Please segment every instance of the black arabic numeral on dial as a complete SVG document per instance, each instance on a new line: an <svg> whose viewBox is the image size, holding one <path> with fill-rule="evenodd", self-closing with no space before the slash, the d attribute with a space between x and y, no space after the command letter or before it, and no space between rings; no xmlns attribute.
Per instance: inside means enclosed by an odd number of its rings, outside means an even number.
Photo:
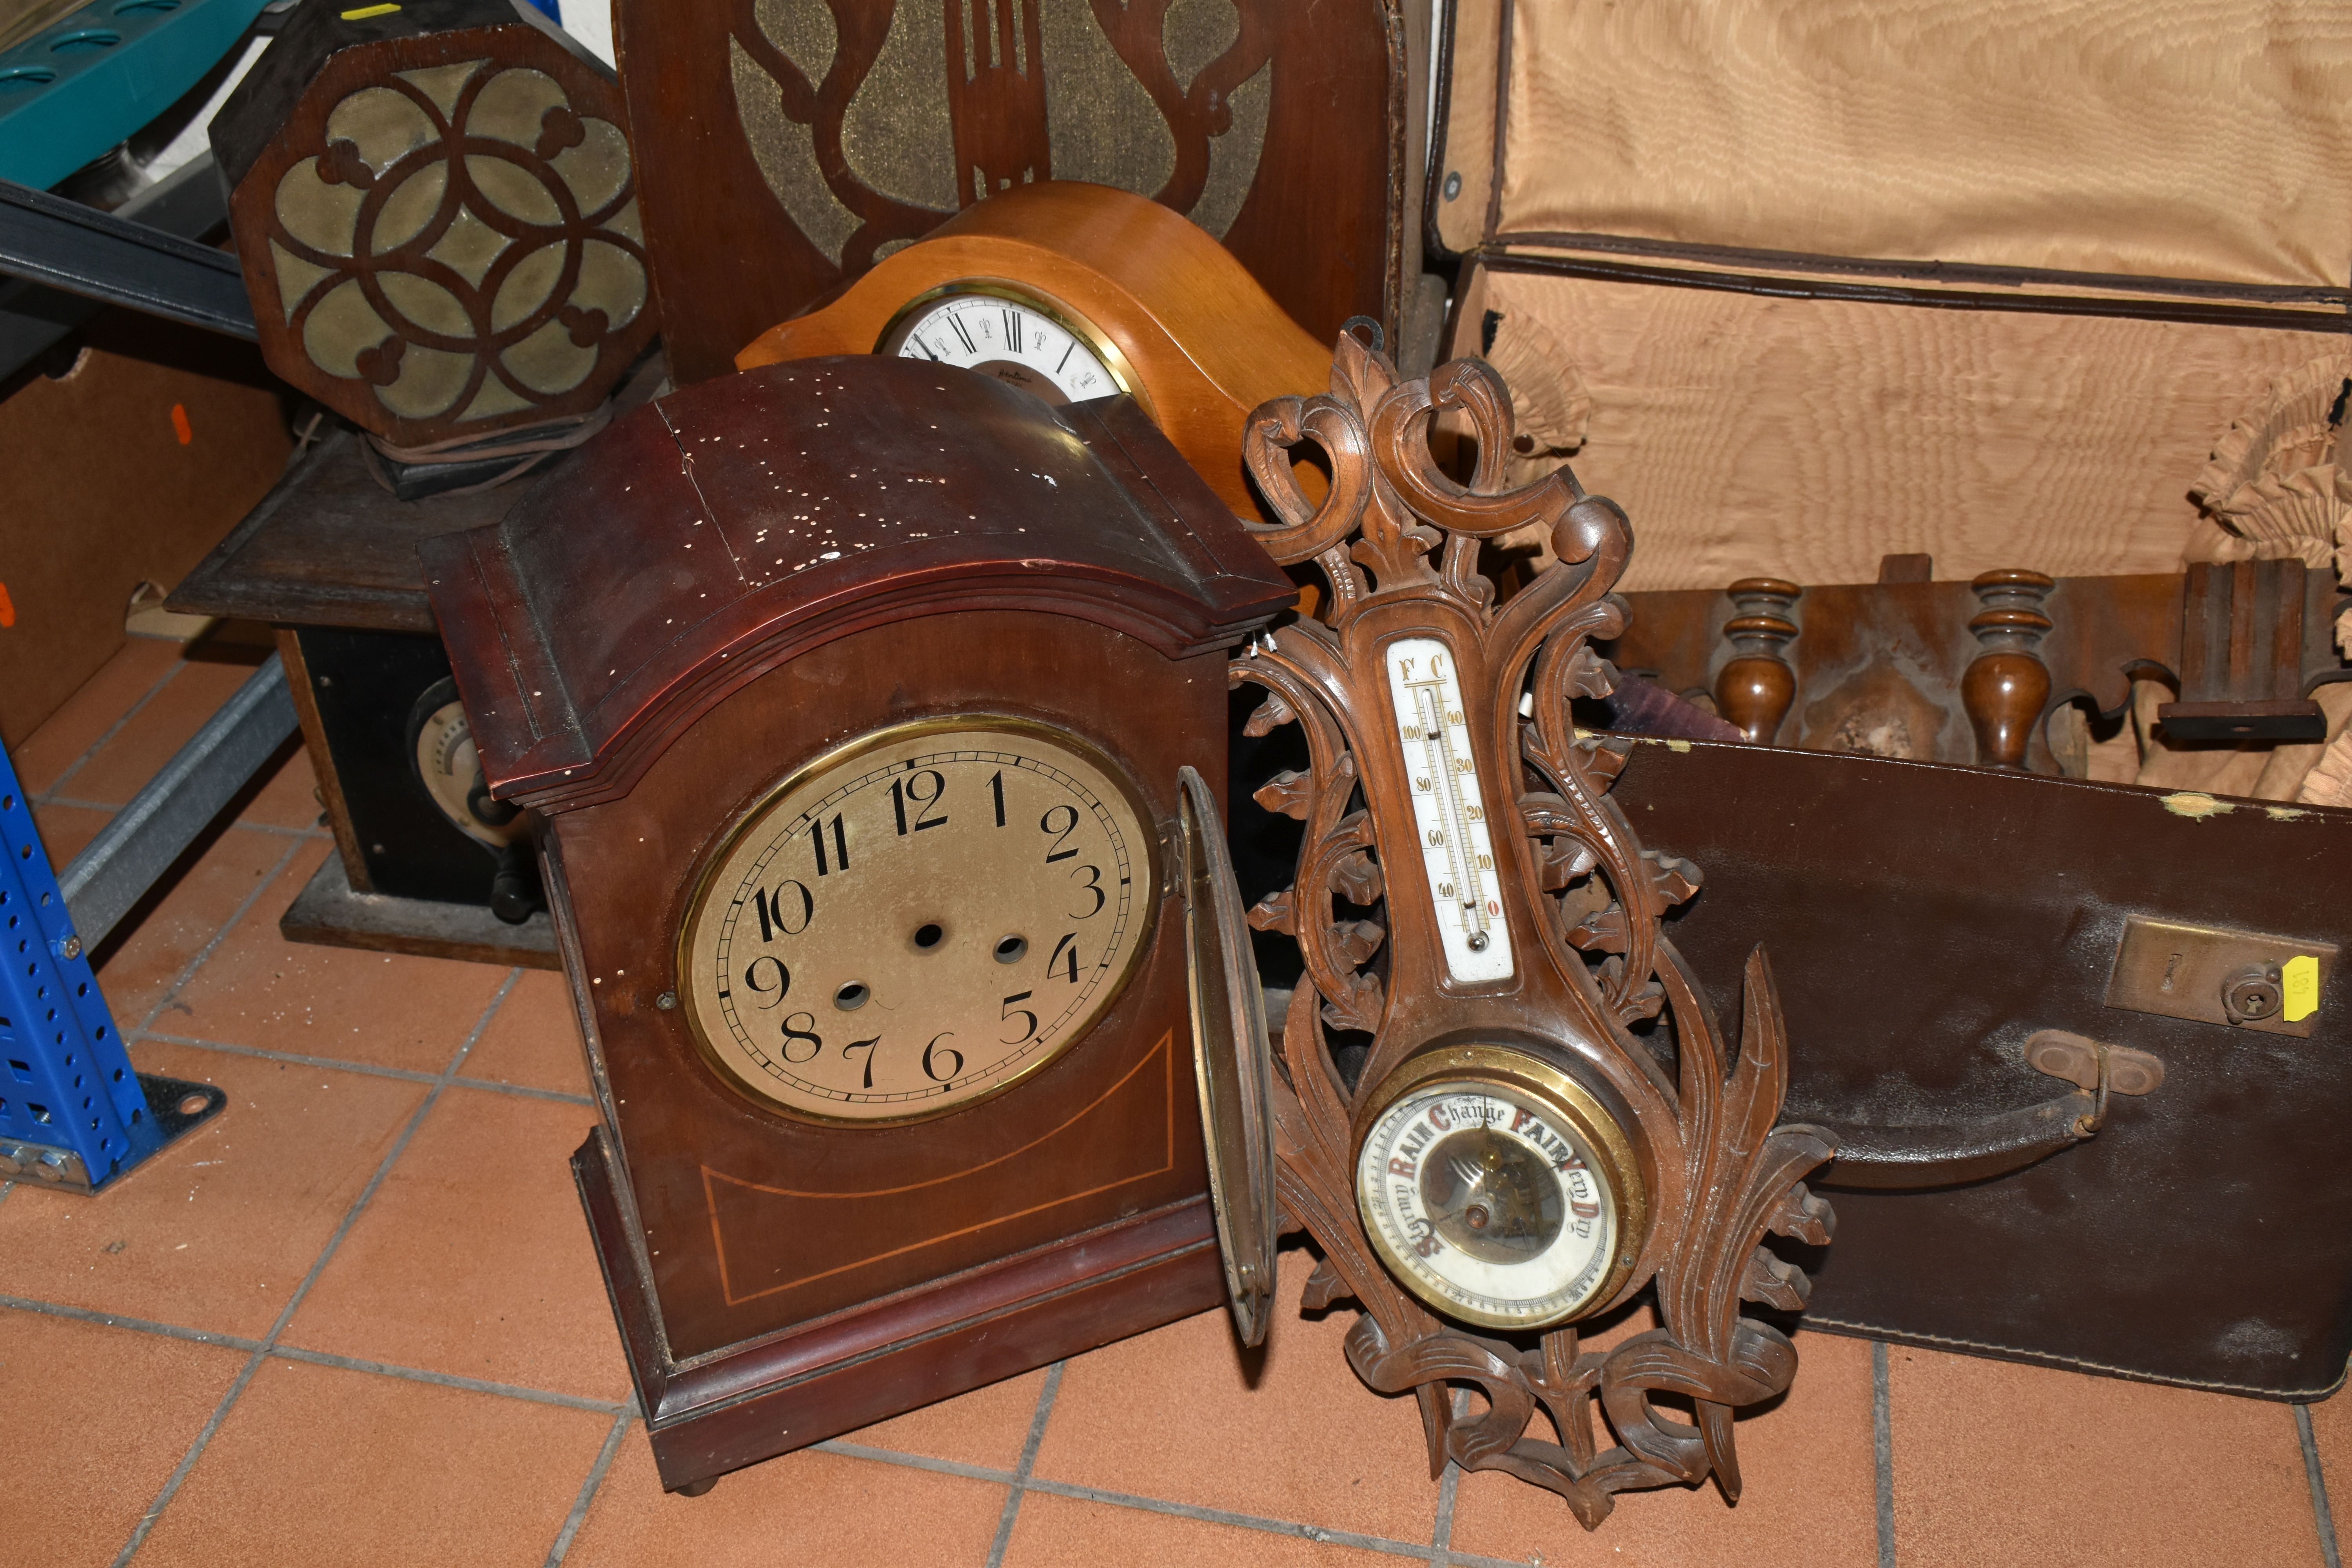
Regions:
<svg viewBox="0 0 2352 1568"><path fill-rule="evenodd" d="M1062 977L1073 984L1077 983L1079 963L1075 932L1060 938L1046 963L1048 976L1060 973Z"/></svg>
<svg viewBox="0 0 2352 1568"><path fill-rule="evenodd" d="M863 1088L870 1089L874 1087L873 1079L874 1059L881 1037L876 1037L870 1039L852 1041L845 1045L841 1049L845 1060L852 1052L863 1049L866 1053L864 1065Z"/></svg>
<svg viewBox="0 0 2352 1568"><path fill-rule="evenodd" d="M1066 841L1076 830L1080 819L1080 814L1075 805L1066 803L1048 809L1040 818L1040 830L1054 837L1054 843L1045 857L1045 862L1048 864L1077 857L1078 851L1076 847L1062 847ZM1054 816L1066 813L1066 822L1058 829L1053 826Z"/></svg>
<svg viewBox="0 0 2352 1568"><path fill-rule="evenodd" d="M760 1005L762 1010L771 1010L783 1000L791 983L789 971L782 962L772 955L763 955L753 960L744 970L742 984L754 993L771 998ZM760 984L764 966L772 973L772 983L766 985Z"/></svg>
<svg viewBox="0 0 2352 1568"><path fill-rule="evenodd" d="M1083 873L1087 879L1086 886L1078 889L1081 893L1092 893L1093 906L1085 911L1072 911L1071 919L1087 919L1100 912L1107 901L1107 893L1100 884L1100 869L1092 864L1076 868L1071 874L1074 878Z"/></svg>
<svg viewBox="0 0 2352 1568"><path fill-rule="evenodd" d="M951 1031L942 1033L933 1038L926 1047L922 1059L922 1067L926 1076L936 1082L944 1083L949 1082L962 1070L964 1063L963 1054L952 1047L940 1050L940 1042L951 1037ZM952 1064L944 1071L936 1070L935 1057L952 1058Z"/></svg>
<svg viewBox="0 0 2352 1568"><path fill-rule="evenodd" d="M787 1016L782 1025L784 1039L782 1052L787 1061L798 1065L811 1061L821 1052L824 1043L821 1036L814 1032L815 1018L813 1013L803 1011ZM800 1054L795 1054L795 1045L804 1045L805 1050Z"/></svg>
<svg viewBox="0 0 2352 1568"><path fill-rule="evenodd" d="M810 831L817 876L824 877L837 869L845 871L850 865L845 838L845 818L837 814L829 824L835 854L832 862L828 863L826 848L827 825L821 816L812 821Z"/></svg>
<svg viewBox="0 0 2352 1568"><path fill-rule="evenodd" d="M813 918L814 901L810 889L796 879L789 879L772 891L754 889L752 899L760 923L762 942L773 942L778 935L794 936L805 930ZM793 920L793 910L797 904L797 922Z"/></svg>
<svg viewBox="0 0 2352 1568"><path fill-rule="evenodd" d="M1034 993L1026 991L1003 997L1001 1008L1001 1018L1008 1023L1013 1016L1021 1016L1026 1020L1025 1026L1017 1037L1002 1042L1010 1045L1024 1044L1035 1036L1039 1021L1036 1013L1024 1009L1015 1009L1013 1004L1030 999Z"/></svg>
<svg viewBox="0 0 2352 1568"><path fill-rule="evenodd" d="M917 813L910 827L918 831L946 825L948 818L944 812L935 816L923 816L924 808L936 805L943 796L946 785L943 775L935 770L926 770L892 782L890 789L898 837L906 837L910 830L907 805L912 802ZM926 780L930 784L927 794L922 787Z"/></svg>

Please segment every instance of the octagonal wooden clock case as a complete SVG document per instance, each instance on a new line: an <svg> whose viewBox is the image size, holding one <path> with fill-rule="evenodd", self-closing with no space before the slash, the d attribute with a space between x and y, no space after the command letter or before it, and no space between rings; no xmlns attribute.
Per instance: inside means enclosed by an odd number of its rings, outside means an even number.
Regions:
<svg viewBox="0 0 2352 1568"><path fill-rule="evenodd" d="M1192 1086L1179 844L1179 769L1224 777L1225 651L1291 601L1295 588L1130 399L1053 407L986 376L918 361L866 356L798 361L695 385L628 416L493 526L425 545L429 586L492 790L542 814L548 889L604 1119L573 1163L666 1487L694 1491L733 1468L1213 1305L1223 1296Z"/></svg>

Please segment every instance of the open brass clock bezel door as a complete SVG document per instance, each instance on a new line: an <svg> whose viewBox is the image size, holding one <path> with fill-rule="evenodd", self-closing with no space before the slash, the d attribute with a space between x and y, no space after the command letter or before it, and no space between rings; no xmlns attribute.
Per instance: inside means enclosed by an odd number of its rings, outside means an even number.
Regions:
<svg viewBox="0 0 2352 1568"><path fill-rule="evenodd" d="M1272 1108L1273 1065L1264 1004L1242 900L1214 795L1198 772L1189 766L1179 769L1178 789L1195 1069L1215 1221L1235 1329L1246 1347L1263 1343L1271 1314L1276 1264L1276 1152Z"/></svg>

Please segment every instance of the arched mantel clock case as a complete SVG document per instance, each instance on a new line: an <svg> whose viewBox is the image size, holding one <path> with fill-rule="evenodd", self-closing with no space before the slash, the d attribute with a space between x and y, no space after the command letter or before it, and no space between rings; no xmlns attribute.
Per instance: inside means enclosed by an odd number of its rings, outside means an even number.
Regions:
<svg viewBox="0 0 2352 1568"><path fill-rule="evenodd" d="M490 528L430 542L426 573L486 773L496 791L541 813L549 898L604 1116L573 1164L666 1487L697 1492L725 1472L1216 1305L1223 1290L1191 1071L1184 924L1174 869L1179 768L1224 774L1227 652L1295 598L1296 588L1132 399L1053 406L997 379L916 359L863 354L793 361L688 385L624 416Z"/></svg>
<svg viewBox="0 0 2352 1568"><path fill-rule="evenodd" d="M1276 399L1255 413L1244 454L1282 525L1254 531L1276 561L1317 566L1329 584L1323 612L1255 638L1228 668L1233 683L1264 689L1248 731L1300 725L1311 765L1267 783L1256 798L1306 824L1295 884L1244 912L1207 793L1192 791L1187 821L1199 1075L1233 1312L1245 1342L1266 1333L1276 1235L1304 1229L1324 1254L1305 1297L1311 1309L1349 1298L1362 1310L1346 1342L1352 1367L1375 1390L1417 1394L1433 1466L1502 1469L1561 1494L1588 1529L1607 1516L1614 1491L1717 1479L1728 1497L1739 1494L1732 1413L1786 1388L1797 1359L1787 1337L1740 1311L1743 1300L1801 1309L1809 1280L1761 1245L1769 1233L1826 1244L1832 1215L1801 1179L1834 1156L1834 1137L1811 1126L1778 1126L1788 1059L1770 972L1760 948L1749 958L1737 1055L1659 922L1698 888L1697 868L1643 847L1608 792L1633 742L1577 732L1570 699L1607 694L1613 674L1588 645L1622 629L1623 605L1610 595L1633 545L1624 513L1561 471L1530 489L1500 490L1511 434L1508 393L1484 363L1462 360L1405 383L1379 353L1343 334L1328 395ZM1272 1053L1243 921L1297 939L1306 968ZM1548 529L1559 560L1501 605L1478 567L1480 542L1532 523ZM1580 1351L1577 1323L1654 1286L1661 1326L1600 1352ZM1484 458L1466 489L1438 470L1428 446L1432 417L1452 409L1468 419ZM1333 485L1318 506L1294 485L1290 452L1305 443L1328 458ZM1329 1048L1335 1036L1371 1042L1351 1078ZM1483 1389L1486 1408L1457 1415L1447 1388ZM1696 1426L1660 1410L1661 1394L1691 1400ZM1596 1402L1616 1439L1596 1447ZM1559 1440L1528 1432L1540 1406Z"/></svg>

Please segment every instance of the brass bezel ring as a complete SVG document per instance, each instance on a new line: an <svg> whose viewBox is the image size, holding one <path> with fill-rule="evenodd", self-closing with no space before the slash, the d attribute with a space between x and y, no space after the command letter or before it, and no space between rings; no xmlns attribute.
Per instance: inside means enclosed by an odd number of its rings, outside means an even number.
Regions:
<svg viewBox="0 0 2352 1568"><path fill-rule="evenodd" d="M1160 422L1152 400L1135 368L1117 344L1074 309L1032 287L1008 279L979 277L957 279L931 288L908 300L892 315L877 337L873 353L894 354L904 341L893 342L903 324L938 300L955 295L977 295L1003 300L1035 311L1087 346L1113 379L1118 391L1134 398L1156 425Z"/></svg>
<svg viewBox="0 0 2352 1568"><path fill-rule="evenodd" d="M1540 1331L1573 1321L1612 1301L1625 1283L1643 1248L1650 1218L1648 1195L1633 1142L1599 1098L1570 1075L1519 1047L1504 1045L1450 1046L1421 1053L1400 1064L1364 1100L1372 1110L1363 1119L1364 1132L1352 1153L1358 1214L1375 1254L1409 1292L1441 1315L1491 1329ZM1612 1230L1615 1258L1599 1281L1575 1304L1549 1319L1505 1318L1467 1309L1459 1302L1425 1294L1413 1272L1396 1257L1370 1212L1360 1179L1363 1143L1398 1100L1427 1085L1444 1080L1504 1086L1536 1099L1574 1130L1602 1163L1614 1210Z"/></svg>
<svg viewBox="0 0 2352 1568"><path fill-rule="evenodd" d="M1042 740L1078 755L1112 783L1139 824L1143 839L1132 855L1139 891L1135 938L1095 1014L1097 1023L1116 1005L1156 938L1160 889L1160 824L1125 769L1100 746L1066 729L1028 717L989 710L929 716L887 725L835 745L793 769L739 812L698 860L672 945L673 987L681 1001L677 1009L695 1049L722 1085L761 1111L795 1121L826 1127L875 1128L903 1126L953 1115L995 1099L1060 1058L1093 1033L1092 1027L1071 1031L1056 1047L981 1094L898 1117L837 1117L779 1101L741 1077L707 1035L693 997L691 939L713 879L740 842L775 811L786 797L812 779L868 753L921 735L967 730L994 731Z"/></svg>

